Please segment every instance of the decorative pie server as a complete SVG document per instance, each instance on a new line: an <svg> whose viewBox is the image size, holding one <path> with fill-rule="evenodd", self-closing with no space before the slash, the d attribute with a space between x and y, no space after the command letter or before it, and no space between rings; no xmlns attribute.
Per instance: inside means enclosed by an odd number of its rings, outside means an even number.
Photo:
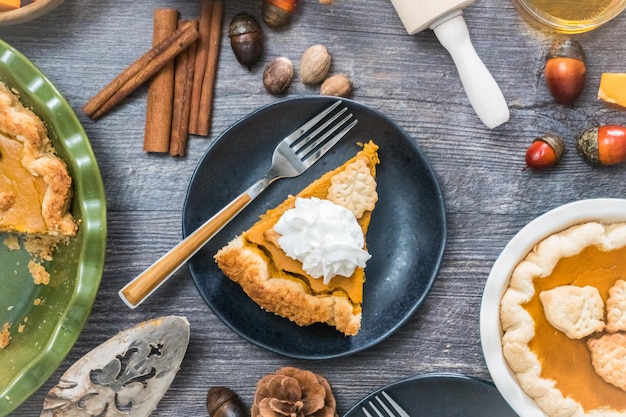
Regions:
<svg viewBox="0 0 626 417"><path fill-rule="evenodd" d="M429 28L433 30L440 42L449 52L456 66L468 98L477 115L488 128L494 128L509 120L509 109L500 88L476 52L472 44L466 24L462 15L462 9L473 3L475 0L391 0L407 32L411 35Z"/></svg>
<svg viewBox="0 0 626 417"><path fill-rule="evenodd" d="M184 317L168 316L143 322L114 336L83 356L64 373L58 384L49 391L44 401L41 417L91 416L106 417L134 417L149 416L155 408L169 387L179 369L188 345L190 333L188 321Z"/></svg>

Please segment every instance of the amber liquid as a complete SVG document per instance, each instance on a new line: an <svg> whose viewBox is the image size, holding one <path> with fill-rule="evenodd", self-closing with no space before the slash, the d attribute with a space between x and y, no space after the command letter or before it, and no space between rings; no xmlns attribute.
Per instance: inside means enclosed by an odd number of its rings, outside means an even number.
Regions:
<svg viewBox="0 0 626 417"><path fill-rule="evenodd" d="M526 0L529 6L555 18L563 20L565 24L593 20L606 11L614 0Z"/></svg>
<svg viewBox="0 0 626 417"><path fill-rule="evenodd" d="M615 17L626 5L626 0L515 0L519 10L532 24L538 23L540 28L548 28L563 33L582 33L596 28Z"/></svg>

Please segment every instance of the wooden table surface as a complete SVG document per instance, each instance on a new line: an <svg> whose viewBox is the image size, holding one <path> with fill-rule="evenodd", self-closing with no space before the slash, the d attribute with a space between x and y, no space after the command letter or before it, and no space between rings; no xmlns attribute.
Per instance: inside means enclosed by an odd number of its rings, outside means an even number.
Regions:
<svg viewBox="0 0 626 417"><path fill-rule="evenodd" d="M66 0L57 10L31 23L0 28L0 37L35 63L66 97L80 119L90 139L102 173L108 206L108 236L104 276L90 317L74 348L49 380L14 412L15 416L39 416L44 396L68 367L87 352L124 329L151 318L170 314L186 316L191 323L191 340L181 370L155 412L155 416L206 416L205 397L210 386L223 385L233 388L250 405L257 380L283 366L297 366L325 375L333 387L340 416L364 396L380 387L416 374L448 371L490 380L480 346L479 312L483 288L491 268L503 247L525 224L552 208L580 199L603 197L624 197L626 166L595 168L584 162L574 150L573 136L594 124L626 124L626 112L609 108L596 98L601 72L626 72L625 13L596 31L575 36L587 52L587 84L581 98L572 106L557 105L547 90L543 73L546 51L557 35L528 26L509 0L478 0L463 12L476 49L502 89L511 110L510 121L491 131L478 120L464 93L451 58L430 31L407 36L389 0L336 0L333 5L322 5L316 0L301 0L292 25L280 31L264 27L266 46L264 57L250 71L236 63L226 35L229 19L242 10L259 17L261 0L226 0L210 137L191 137L186 158L176 158L142 151L147 87L142 87L104 118L92 122L81 109L88 99L151 46L153 8L176 6L184 17L198 17L198 0L138 0L123 2L108 0ZM304 49L318 42L327 46L333 55L332 71L350 74L355 86L352 98L382 112L406 130L429 160L444 193L449 237L439 275L423 305L395 334L376 346L348 357L317 361L291 359L266 351L242 339L221 322L202 301L186 267L135 311L127 308L116 295L120 288L181 239L181 215L187 187L197 162L221 132L253 110L280 99L265 92L261 81L264 63L281 54L297 62ZM546 133L558 133L567 140L567 151L558 168L542 172L524 170L524 153L533 138ZM318 87L308 87L295 80L286 97L318 94Z"/></svg>

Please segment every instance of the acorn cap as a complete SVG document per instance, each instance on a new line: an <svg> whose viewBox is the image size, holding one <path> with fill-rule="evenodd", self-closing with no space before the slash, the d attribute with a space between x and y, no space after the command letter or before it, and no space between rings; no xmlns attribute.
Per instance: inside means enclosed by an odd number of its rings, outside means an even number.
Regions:
<svg viewBox="0 0 626 417"><path fill-rule="evenodd" d="M556 58L571 58L586 62L586 57L583 49L581 45L577 41L567 38L560 38L555 41L550 48L548 54L547 59Z"/></svg>
<svg viewBox="0 0 626 417"><path fill-rule="evenodd" d="M231 37L238 35L255 32L261 32L262 30L259 24L255 18L249 14L244 12L242 12L235 15L231 20L229 26L228 36Z"/></svg>
<svg viewBox="0 0 626 417"><path fill-rule="evenodd" d="M543 142L550 146L554 150L556 157L556 161L560 161L564 153L565 149L565 143L560 136L549 134L547 134L537 138L536 140Z"/></svg>
<svg viewBox="0 0 626 417"><path fill-rule="evenodd" d="M294 13L293 8L289 10L284 9L271 1L265 0L262 5L262 19L269 27L274 28L278 28L289 23Z"/></svg>
<svg viewBox="0 0 626 417"><path fill-rule="evenodd" d="M595 127L584 130L577 139L576 144L576 148L579 154L586 160L591 163L595 165L599 165L601 164L599 156L598 143L598 129L599 128Z"/></svg>

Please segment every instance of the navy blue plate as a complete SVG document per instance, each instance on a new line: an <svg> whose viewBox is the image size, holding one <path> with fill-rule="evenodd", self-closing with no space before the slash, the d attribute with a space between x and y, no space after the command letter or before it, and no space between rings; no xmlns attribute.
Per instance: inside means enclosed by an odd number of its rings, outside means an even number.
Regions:
<svg viewBox="0 0 626 417"><path fill-rule="evenodd" d="M344 100L359 122L333 149L300 177L276 181L226 226L188 262L189 269L199 292L213 312L236 333L253 343L274 352L294 358L323 359L342 356L366 349L385 339L407 320L423 301L438 273L446 241L445 211L442 193L430 165L411 138L383 114L351 100ZM290 194L295 194L324 173L341 165L360 149L357 144L371 139L379 145L380 164L377 174L379 200L373 214L367 238L368 250L372 256L366 267L362 327L357 336L347 337L331 327L321 324L301 328L288 320L262 310L238 286L223 275L214 262L213 256L219 249L258 220L258 216L281 202ZM313 96L287 99L273 103L254 112L232 126L219 137L199 162L189 186L183 212L183 235L187 236L215 213L264 175L269 166L274 147L289 133L336 100L330 97Z"/></svg>
<svg viewBox="0 0 626 417"><path fill-rule="evenodd" d="M372 398L384 391L391 396L411 417L518 417L508 404L503 398L493 384L479 379L458 374L450 373L435 373L419 375L394 383L372 393L352 407L343 417L365 417L362 407L366 406L372 415L369 402L377 403Z"/></svg>

